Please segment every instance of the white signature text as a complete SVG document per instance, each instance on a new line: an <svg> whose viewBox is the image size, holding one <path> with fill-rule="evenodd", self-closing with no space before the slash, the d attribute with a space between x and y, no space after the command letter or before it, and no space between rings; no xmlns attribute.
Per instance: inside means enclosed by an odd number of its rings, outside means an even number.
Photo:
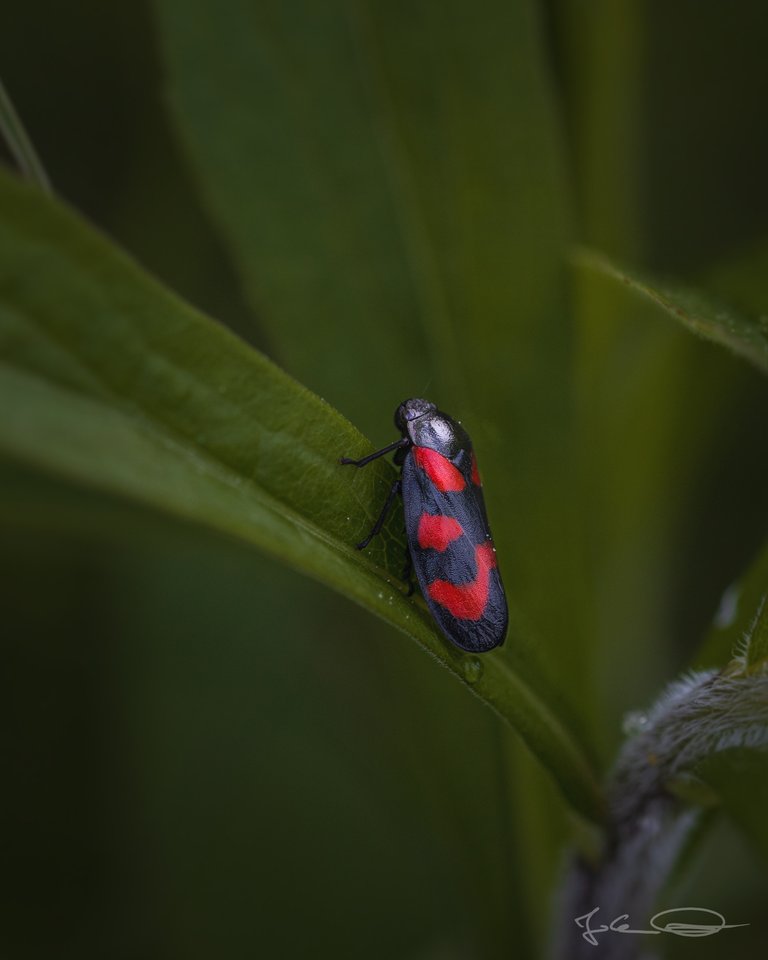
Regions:
<svg viewBox="0 0 768 960"><path fill-rule="evenodd" d="M623 934L656 935L663 933L684 937L704 937L718 933L725 929L748 926L750 924L727 924L724 917L716 911L698 907L684 907L665 910L656 913L649 921L649 929L635 929L630 927L628 914L620 914L608 923L593 924L592 922L601 907L596 907L591 911L575 919L575 923L583 929L582 937L593 946L598 946L597 934L608 932ZM694 913L706 915L705 922L696 923L686 919L671 919L675 915L684 914Z"/></svg>

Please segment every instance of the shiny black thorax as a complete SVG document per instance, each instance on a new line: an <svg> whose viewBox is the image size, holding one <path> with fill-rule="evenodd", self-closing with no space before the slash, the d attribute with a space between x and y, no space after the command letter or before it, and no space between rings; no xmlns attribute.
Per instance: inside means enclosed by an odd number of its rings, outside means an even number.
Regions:
<svg viewBox="0 0 768 960"><path fill-rule="evenodd" d="M467 456L471 456L472 446L469 436L460 424L450 416L438 410L434 404L420 399L413 399L402 402L395 413L395 425L412 445L432 449L453 462L462 450ZM395 456L395 463L402 464L408 448L401 448Z"/></svg>

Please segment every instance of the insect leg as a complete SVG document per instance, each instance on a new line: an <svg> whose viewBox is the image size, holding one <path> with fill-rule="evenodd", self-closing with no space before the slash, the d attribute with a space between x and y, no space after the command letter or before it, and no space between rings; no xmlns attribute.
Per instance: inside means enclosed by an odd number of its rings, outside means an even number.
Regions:
<svg viewBox="0 0 768 960"><path fill-rule="evenodd" d="M343 457L339 459L339 463L343 465L354 465L358 467L362 467L374 460L388 453L397 448L408 445L411 442L406 438L400 438L381 449L359 460Z"/></svg>
<svg viewBox="0 0 768 960"><path fill-rule="evenodd" d="M381 512L368 536L366 537L356 545L359 550L364 549L369 543L381 530L388 514L400 490L401 479L398 477L393 483L390 490Z"/></svg>

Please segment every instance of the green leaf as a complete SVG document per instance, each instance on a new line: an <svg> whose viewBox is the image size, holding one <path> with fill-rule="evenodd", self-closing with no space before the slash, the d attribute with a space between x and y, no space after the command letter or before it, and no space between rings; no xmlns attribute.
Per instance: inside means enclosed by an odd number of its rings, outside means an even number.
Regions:
<svg viewBox="0 0 768 960"><path fill-rule="evenodd" d="M590 416L595 425L586 431L585 445L596 475L588 489L596 491L604 517L615 500L617 562L610 554L611 541L603 534L603 572L598 580L605 595L600 604L604 614L616 605L626 640L626 614L628 599L610 578L622 575L622 565L635 565L638 573L622 581L633 594L648 589L650 597L631 624L642 632L646 669L654 648L644 638L654 636L660 656L668 657L669 646L682 638L663 634L671 628L667 598L658 604L673 581L677 531L687 527L708 552L719 535L733 549L734 527L749 528L744 516L749 496L739 464L751 462L748 445L759 440L761 420L756 415L753 433L746 425L748 411L761 401L760 379L699 339L725 346L763 372L768 368L768 343L764 318L750 319L706 294L641 278L592 251L578 250L573 257L585 332L593 346L581 354L586 361L580 378L589 404L599 409ZM697 666L724 666L744 639L765 588L768 557L766 553L740 585L728 591L709 637L694 661ZM677 562L678 570L689 568L697 553L691 533ZM636 320L618 339L613 330L622 330L630 301L635 301ZM678 605L687 602L693 581L683 578L678 587ZM648 419L644 424L630 418L639 397ZM731 578L734 560L717 561ZM701 614L689 603L690 611L706 626ZM635 399L624 410L622 394ZM610 397L613 416L608 411L604 397ZM684 330L694 331L698 338L685 337ZM714 582L714 590L722 590L722 580ZM675 325L666 322L670 314L679 322ZM654 609L664 620L654 622ZM722 497L724 489L738 496ZM656 540L660 529L666 541Z"/></svg>
<svg viewBox="0 0 768 960"><path fill-rule="evenodd" d="M733 525L728 519L742 508L742 497L722 504L723 459L735 445L733 419L741 413L743 379L762 385L761 377L723 351L689 333L649 299L639 297L629 287L579 259L573 267L573 310L580 330L579 349L574 352L574 405L578 411L579 443L584 480L578 494L583 525L582 542L597 547L584 553L590 568L589 590L598 613L592 644L603 675L612 678L599 700L601 730L610 749L617 747L622 715L631 707L652 698L663 678L686 661L690 647L698 641L717 602L710 594L721 589L722 577L731 577L727 556L714 555L712 562L726 568L720 579L699 562L715 553L708 546L714 537L727 538ZM626 671L627 651L632 655L633 670ZM715 584L704 590L702 574ZM740 463L738 447L729 459Z"/></svg>
<svg viewBox="0 0 768 960"><path fill-rule="evenodd" d="M575 518L569 367L572 347L562 258L571 230L570 187L545 32L536 3L484 0L471 11L456 1L423 3L262 3L156 0L154 7L170 86L170 105L202 194L276 355L288 368L383 445L390 409L405 396L426 395L465 423L473 437L485 483L489 514L515 625L500 656L535 690L552 690L547 696L579 737L599 699L590 694L592 618ZM556 810L528 777L529 810L517 830L529 840L536 829L539 876L558 858ZM541 913L545 895L525 867L526 917ZM523 808L516 790L515 818Z"/></svg>
<svg viewBox="0 0 768 960"><path fill-rule="evenodd" d="M764 372L768 372L768 317L762 315L752 318L743 315L703 293L680 285L663 283L635 271L626 271L597 252L582 250L575 253L574 260L581 267L613 279L657 305L697 335L726 347L747 360Z"/></svg>
<svg viewBox="0 0 768 960"><path fill-rule="evenodd" d="M538 657L576 716L579 691L575 675L588 682L589 662L584 653L591 627L582 581L582 556L574 531L575 505L570 473L570 343L563 264L571 217L565 157L535 3L486 0L469 16L461 3L293 3L237 1L225 9L211 0L156 0L154 6L170 84L170 103L201 191L276 353L288 369L384 444L390 412L403 397L427 395L469 426L485 481L491 523L505 581L514 585L513 603L542 641L504 651L522 673ZM563 602L551 603L555 586Z"/></svg>
<svg viewBox="0 0 768 960"><path fill-rule="evenodd" d="M365 408L362 386L374 397L418 395L430 379L460 407L499 399L494 372L509 380L520 370L529 382L534 372L519 351L535 348L544 330L552 337L569 212L560 145L533 4L486 0L471 18L459 2L327 4L234 1L226 10L210 0L156 0L154 6L169 73L172 106L197 177L252 299L290 368L345 409Z"/></svg>
<svg viewBox="0 0 768 960"><path fill-rule="evenodd" d="M256 545L299 570L344 593L414 639L513 725L551 772L575 808L589 817L598 815L598 791L583 750L544 692L523 682L501 655L489 655L479 661L450 647L437 634L422 602L408 599L392 572L401 564L403 543L389 532L388 543L363 557L351 546L372 519L394 470L381 462L366 471L345 471L336 463L340 453L360 454L370 449L361 436L337 413L231 334L184 305L141 272L136 265L60 207L5 175L0 178L0 334L5 360L0 368L0 399L10 412L0 427L0 450L17 461L138 501Z"/></svg>

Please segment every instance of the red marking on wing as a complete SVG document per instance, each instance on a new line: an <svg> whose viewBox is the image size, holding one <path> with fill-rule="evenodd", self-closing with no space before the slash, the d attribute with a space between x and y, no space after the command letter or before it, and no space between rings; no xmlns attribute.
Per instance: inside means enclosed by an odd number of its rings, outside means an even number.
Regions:
<svg viewBox="0 0 768 960"><path fill-rule="evenodd" d="M466 584L456 585L444 580L436 580L427 587L430 598L448 610L456 619L463 620L476 621L480 619L488 603L490 571L496 566L496 556L491 542L487 541L475 547L475 555L477 567L477 573L474 580Z"/></svg>
<svg viewBox="0 0 768 960"><path fill-rule="evenodd" d="M460 523L453 517L423 513L419 519L417 537L419 546L424 549L432 548L442 552L446 550L450 543L462 535L463 529Z"/></svg>
<svg viewBox="0 0 768 960"><path fill-rule="evenodd" d="M482 482L479 473L476 458L473 451L471 458L471 480L474 485L478 486L482 486Z"/></svg>
<svg viewBox="0 0 768 960"><path fill-rule="evenodd" d="M449 460L430 448L415 446L413 450L414 459L417 466L425 472L430 480L440 492L457 491L463 490L465 486L465 480L461 473Z"/></svg>

